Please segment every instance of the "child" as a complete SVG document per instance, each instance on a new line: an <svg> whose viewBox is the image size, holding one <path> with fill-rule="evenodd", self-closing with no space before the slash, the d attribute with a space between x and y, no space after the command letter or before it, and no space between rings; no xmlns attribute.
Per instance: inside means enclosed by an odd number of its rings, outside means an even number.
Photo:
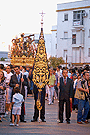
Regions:
<svg viewBox="0 0 90 135"><path fill-rule="evenodd" d="M14 126L14 117L16 114L17 118L16 126L19 126L19 124L18 124L20 119L21 111L21 106L23 101L24 103L23 95L20 94L20 90L19 87L15 87L14 89L15 93L13 96L13 100L12 101L13 105L12 112L12 124L11 122L10 126Z"/></svg>

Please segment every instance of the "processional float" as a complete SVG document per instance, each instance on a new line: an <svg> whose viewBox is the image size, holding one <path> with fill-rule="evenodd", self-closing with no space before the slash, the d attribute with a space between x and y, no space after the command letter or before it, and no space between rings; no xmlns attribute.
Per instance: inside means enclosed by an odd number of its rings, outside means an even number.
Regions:
<svg viewBox="0 0 90 135"><path fill-rule="evenodd" d="M20 38L18 38L12 39L11 55L11 64L14 65L20 66L24 66L29 65L27 66L33 67L34 60L36 51L36 46L34 40L34 34L26 36L24 35L26 34L22 33Z"/></svg>
<svg viewBox="0 0 90 135"><path fill-rule="evenodd" d="M48 68L48 64L46 51L44 38L43 31L43 13L44 15L43 11L41 15L42 16L41 23L41 31L39 40L37 48L36 55L34 61L34 67L32 75L33 73L33 78L34 86L35 84L38 90L38 95L37 104L37 108L39 111L39 123L40 121L40 112L42 109L41 97L41 93L43 89L46 85L48 82L49 71Z"/></svg>

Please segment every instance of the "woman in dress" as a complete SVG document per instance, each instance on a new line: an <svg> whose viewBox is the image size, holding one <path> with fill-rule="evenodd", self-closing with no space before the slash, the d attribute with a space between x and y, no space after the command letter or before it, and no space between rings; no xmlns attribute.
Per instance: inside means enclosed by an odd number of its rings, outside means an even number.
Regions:
<svg viewBox="0 0 90 135"><path fill-rule="evenodd" d="M0 122L2 122L1 117L1 115L4 115L5 113L5 92L6 86L5 82L4 73L1 71L0 70Z"/></svg>

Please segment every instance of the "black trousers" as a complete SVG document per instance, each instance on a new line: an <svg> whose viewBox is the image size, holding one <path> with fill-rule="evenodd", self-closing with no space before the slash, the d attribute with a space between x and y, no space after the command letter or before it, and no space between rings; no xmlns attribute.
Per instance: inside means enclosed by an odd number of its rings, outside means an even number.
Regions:
<svg viewBox="0 0 90 135"><path fill-rule="evenodd" d="M60 121L63 121L63 118L64 106L65 101L66 103L65 109L66 113L66 121L69 120L70 121L71 112L70 109L70 100L68 99L69 100L63 99L65 100L59 100L59 117Z"/></svg>
<svg viewBox="0 0 90 135"><path fill-rule="evenodd" d="M20 121L24 121L25 118L24 117L25 113L24 115L25 111L24 113L25 109L25 103L23 101L21 109Z"/></svg>
<svg viewBox="0 0 90 135"><path fill-rule="evenodd" d="M42 98L41 102L42 106L42 108L40 112L40 117L41 121L43 119L45 119L45 90L42 90L41 98ZM39 110L37 108L37 98L38 100L37 96L38 98L38 93L34 93L34 98L35 102L34 109L34 114L33 119L37 120L39 116Z"/></svg>

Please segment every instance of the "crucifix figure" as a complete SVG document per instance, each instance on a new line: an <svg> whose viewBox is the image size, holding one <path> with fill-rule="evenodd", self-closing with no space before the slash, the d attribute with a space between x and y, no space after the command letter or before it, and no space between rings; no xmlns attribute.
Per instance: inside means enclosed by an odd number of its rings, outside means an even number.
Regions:
<svg viewBox="0 0 90 135"><path fill-rule="evenodd" d="M42 16L41 21L41 28L43 28L43 19L45 12L44 14L42 9L42 13L38 13L41 14L41 18Z"/></svg>

